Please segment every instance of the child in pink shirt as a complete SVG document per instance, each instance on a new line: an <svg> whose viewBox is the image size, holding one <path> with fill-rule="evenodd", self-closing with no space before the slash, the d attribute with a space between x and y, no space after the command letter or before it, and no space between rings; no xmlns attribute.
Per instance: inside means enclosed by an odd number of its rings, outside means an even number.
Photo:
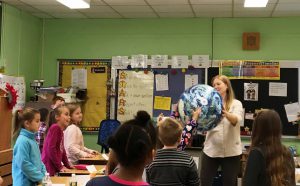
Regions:
<svg viewBox="0 0 300 186"><path fill-rule="evenodd" d="M54 112L55 112L55 118L57 122L58 123L54 124L50 127L45 140L42 155L42 160L44 163L48 172L49 172L50 176L54 176L56 173L61 172L68 170L68 168L74 168L72 167L71 167L66 155L66 152L64 148L64 136L63 132L67 127L69 124L70 120L69 109L65 106L61 106L57 108L56 108Z"/></svg>

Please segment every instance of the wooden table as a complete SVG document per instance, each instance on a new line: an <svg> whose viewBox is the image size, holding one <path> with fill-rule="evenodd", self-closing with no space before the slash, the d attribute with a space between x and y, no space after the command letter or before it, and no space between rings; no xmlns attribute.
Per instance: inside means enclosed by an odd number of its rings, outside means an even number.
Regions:
<svg viewBox="0 0 300 186"><path fill-rule="evenodd" d="M104 159L102 155L100 154L96 155L95 157L91 158L81 158L78 160L78 164L82 164L95 165L106 165L108 160Z"/></svg>
<svg viewBox="0 0 300 186"><path fill-rule="evenodd" d="M71 176L72 174L81 175L88 175L90 174L88 170L83 170L73 169L68 170L70 171L64 172L59 172L59 176ZM105 168L105 165L95 165L95 166L97 170L97 175L105 175L102 173L99 172L104 168Z"/></svg>

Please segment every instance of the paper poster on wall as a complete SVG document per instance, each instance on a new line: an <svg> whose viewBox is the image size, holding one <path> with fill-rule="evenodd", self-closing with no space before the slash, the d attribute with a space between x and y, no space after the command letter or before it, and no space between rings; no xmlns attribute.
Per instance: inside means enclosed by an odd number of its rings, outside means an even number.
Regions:
<svg viewBox="0 0 300 186"><path fill-rule="evenodd" d="M172 68L188 68L188 56L182 55L175 55L177 56L172 56Z"/></svg>
<svg viewBox="0 0 300 186"><path fill-rule="evenodd" d="M156 91L162 91L169 90L168 79L168 74L156 74L155 77L156 87Z"/></svg>
<svg viewBox="0 0 300 186"><path fill-rule="evenodd" d="M193 86L193 85L197 85L198 83L198 76L197 74L191 75L193 74L186 74L185 77L185 90Z"/></svg>
<svg viewBox="0 0 300 186"><path fill-rule="evenodd" d="M287 83L280 83L274 82L270 82L269 85L269 96L276 96L287 97Z"/></svg>
<svg viewBox="0 0 300 186"><path fill-rule="evenodd" d="M25 105L26 97L26 86L25 82L24 77L17 77L4 75L0 74L0 88L4 90L6 89L6 83L9 83L12 87L13 85L14 89L17 91L18 98L17 96L17 102L13 109L13 111L23 109Z"/></svg>
<svg viewBox="0 0 300 186"><path fill-rule="evenodd" d="M131 63L131 67L134 68L147 68L148 62L148 56L146 55L140 54L138 55L132 55Z"/></svg>
<svg viewBox="0 0 300 186"><path fill-rule="evenodd" d="M113 56L112 59L112 69L127 69L127 67L129 64L128 56Z"/></svg>
<svg viewBox="0 0 300 186"><path fill-rule="evenodd" d="M170 110L171 104L171 97L155 96L154 101L154 109L161 110Z"/></svg>
<svg viewBox="0 0 300 186"><path fill-rule="evenodd" d="M249 101L258 101L258 83L244 83L244 100Z"/></svg>
<svg viewBox="0 0 300 186"><path fill-rule="evenodd" d="M298 102L296 103L286 104L284 105L288 122L293 122L299 119L298 118L298 117L300 109L299 103Z"/></svg>
<svg viewBox="0 0 300 186"><path fill-rule="evenodd" d="M192 55L191 65L195 68L208 68L209 66L209 55Z"/></svg>
<svg viewBox="0 0 300 186"><path fill-rule="evenodd" d="M72 70L71 79L72 83L72 87L79 87L81 89L86 89L87 87L87 70L85 69L74 69Z"/></svg>
<svg viewBox="0 0 300 186"><path fill-rule="evenodd" d="M134 71L128 71L120 70L119 73L118 99L117 118L121 123L125 121L133 118L139 110L144 110L148 112L152 117L153 103L153 92L154 76L152 72L145 73L141 71L138 72Z"/></svg>
<svg viewBox="0 0 300 186"><path fill-rule="evenodd" d="M152 59L151 68L168 68L168 55L152 55L151 58Z"/></svg>

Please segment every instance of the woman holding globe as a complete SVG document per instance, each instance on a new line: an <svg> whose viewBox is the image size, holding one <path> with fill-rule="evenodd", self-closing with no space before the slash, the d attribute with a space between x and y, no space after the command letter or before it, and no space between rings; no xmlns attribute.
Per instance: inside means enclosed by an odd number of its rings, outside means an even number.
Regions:
<svg viewBox="0 0 300 186"><path fill-rule="evenodd" d="M207 132L203 150L201 172L200 178L202 186L211 186L213 181L213 177L215 176L219 166L221 166L223 175L223 186L235 186L237 181L238 171L239 173L240 156L242 153L241 141L240 136L240 122L242 121L243 113L243 108L241 102L235 99L233 90L230 81L227 76L221 75L216 75L212 80L212 86L218 91L222 98L223 107L222 112L222 117L216 127Z"/></svg>

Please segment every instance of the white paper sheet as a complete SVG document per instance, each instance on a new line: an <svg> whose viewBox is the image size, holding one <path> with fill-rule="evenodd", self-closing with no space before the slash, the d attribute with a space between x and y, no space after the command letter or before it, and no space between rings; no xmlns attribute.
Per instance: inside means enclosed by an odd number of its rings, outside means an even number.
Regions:
<svg viewBox="0 0 300 186"><path fill-rule="evenodd" d="M156 76L155 74L156 87L156 91L164 91L169 89L168 80L168 74L157 74Z"/></svg>
<svg viewBox="0 0 300 186"><path fill-rule="evenodd" d="M288 121L291 122L296 121L298 118L298 113L300 112L300 108L299 103L292 103L290 104L286 104L284 105Z"/></svg>
<svg viewBox="0 0 300 186"><path fill-rule="evenodd" d="M185 90L193 86L194 85L198 84L198 76L197 74L195 75L186 74L185 77Z"/></svg>
<svg viewBox="0 0 300 186"><path fill-rule="evenodd" d="M112 59L112 69L127 69L127 67L129 64L128 56L113 56Z"/></svg>
<svg viewBox="0 0 300 186"><path fill-rule="evenodd" d="M24 77L19 77L9 76L1 74L0 75L0 88L4 90L6 90L6 83L8 83L12 86L14 87L14 88L17 92L18 97L17 98L17 102L13 109L13 111L23 109L25 105L26 99L26 86Z"/></svg>
<svg viewBox="0 0 300 186"><path fill-rule="evenodd" d="M132 55L131 63L131 67L134 68L147 68L148 63L147 59L148 61L148 56L146 55L140 54L138 55Z"/></svg>
<svg viewBox="0 0 300 186"><path fill-rule="evenodd" d="M85 69L75 69L73 70L72 71L72 78L71 76L72 82L72 86L77 87L79 87L81 89L86 89L87 87L87 70Z"/></svg>
<svg viewBox="0 0 300 186"><path fill-rule="evenodd" d="M172 68L188 68L188 56L181 55L183 56L177 55L179 56L172 56Z"/></svg>
<svg viewBox="0 0 300 186"><path fill-rule="evenodd" d="M251 101L258 101L258 83L244 83L244 100Z"/></svg>
<svg viewBox="0 0 300 186"><path fill-rule="evenodd" d="M152 59L151 68L168 68L168 55L152 55L151 58Z"/></svg>
<svg viewBox="0 0 300 186"><path fill-rule="evenodd" d="M194 68L208 68L209 66L209 55L192 55L192 59L191 64Z"/></svg>
<svg viewBox="0 0 300 186"><path fill-rule="evenodd" d="M276 96L287 97L287 83L280 83L270 82L269 85L269 96Z"/></svg>

